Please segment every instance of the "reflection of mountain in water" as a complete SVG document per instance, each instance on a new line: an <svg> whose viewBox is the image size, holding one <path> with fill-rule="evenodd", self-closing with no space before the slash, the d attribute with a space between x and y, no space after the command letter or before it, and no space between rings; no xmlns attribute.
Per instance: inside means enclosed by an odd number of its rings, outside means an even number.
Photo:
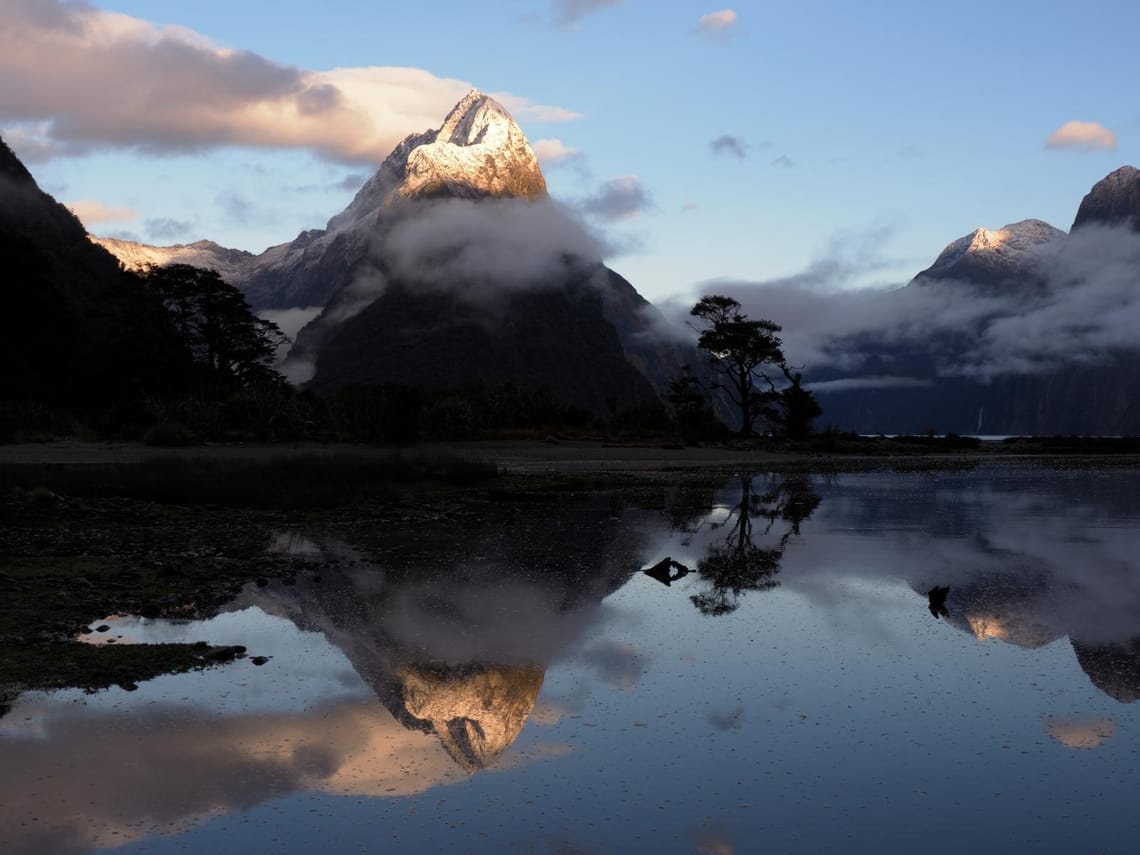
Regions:
<svg viewBox="0 0 1140 855"><path fill-rule="evenodd" d="M436 734L453 760L468 772L475 772L490 766L514 743L532 712L544 679L544 670L538 666L494 667L475 667L456 669L407 666L400 669L399 676L404 688L404 708L413 722L422 723L422 730Z"/></svg>
<svg viewBox="0 0 1140 855"><path fill-rule="evenodd" d="M1104 693L1122 703L1132 703L1140 698L1140 638L1134 638L1127 644L1096 645L1083 642L1074 638L1072 644L1079 663L1094 685Z"/></svg>
<svg viewBox="0 0 1140 855"><path fill-rule="evenodd" d="M392 715L407 729L435 734L453 761L470 773L493 765L519 737L535 705L547 665L576 641L598 617L601 600L627 581L640 563L640 538L607 500L590 499L573 503L513 510L507 518L479 528L420 533L417 542L395 551L390 539L371 549L363 535L359 546L315 538L303 541L298 552L321 563L321 582L302 577L296 584L250 590L233 607L253 605L290 620L303 630L319 631L342 652ZM276 548L287 546L289 538L281 538Z"/></svg>
<svg viewBox="0 0 1140 855"><path fill-rule="evenodd" d="M1135 561L1137 539L1133 503L1137 481L1135 470L1118 469L1064 472L1025 469L1012 471L982 468L978 472L950 475L933 472L910 486L867 478L866 489L846 490L843 501L829 502L828 510L839 519L832 524L875 532L897 532L888 541L898 555L894 560L914 591L925 598L933 585L949 586L946 621L980 640L994 639L1032 650L1068 636L1081 666L1095 686L1120 702L1133 702L1140 695L1140 567Z"/></svg>
<svg viewBox="0 0 1140 855"><path fill-rule="evenodd" d="M1039 648L1071 634L1056 613L1054 599L1057 595L1058 582L1038 567L1037 571L1024 568L1020 573L994 573L952 587L947 604L949 612L945 622L971 634L980 641L995 639L1027 649ZM1090 643L1072 635L1070 640L1080 666L1095 686L1109 696L1123 703L1131 703L1140 698L1140 636L1124 643ZM920 593L921 583L912 583L912 588Z"/></svg>
<svg viewBox="0 0 1140 855"><path fill-rule="evenodd" d="M997 639L1027 649L1036 649L1050 643L1066 633L1051 625L1047 609L1043 606L1042 599L1048 592L1048 580L1039 572L1026 567L1021 570L994 574L952 587L948 597L947 607L949 611L947 622L971 634L979 640Z"/></svg>

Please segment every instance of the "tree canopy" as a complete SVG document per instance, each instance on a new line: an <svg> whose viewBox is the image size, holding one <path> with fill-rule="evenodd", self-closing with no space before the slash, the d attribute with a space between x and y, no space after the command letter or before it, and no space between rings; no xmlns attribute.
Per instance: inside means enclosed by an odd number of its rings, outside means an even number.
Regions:
<svg viewBox="0 0 1140 855"><path fill-rule="evenodd" d="M217 391L239 389L260 382L281 380L273 366L278 348L285 342L285 336L273 322L256 317L240 291L224 281L216 271L181 264L152 268L143 275L147 286L166 308L176 329L200 376Z"/></svg>
<svg viewBox="0 0 1140 855"><path fill-rule="evenodd" d="M720 384L741 413L741 433L747 436L752 434L755 420L767 405L776 400L778 393L769 373L785 363L779 332L782 328L771 320L751 320L743 312L739 302L727 296L711 295L702 298L689 313L703 322L697 343L698 348L708 354L713 368L727 382Z"/></svg>
<svg viewBox="0 0 1140 855"><path fill-rule="evenodd" d="M822 413L811 392L802 387L802 374L790 370L783 352L779 325L768 319L749 319L736 299L722 295L706 295L692 308L690 314L702 321L696 346L708 355L713 369L724 380L717 385L725 391L741 414L741 432L745 437L752 434L756 418L762 415L787 435L797 438L810 434L813 420ZM780 374L787 385L780 389L775 385Z"/></svg>

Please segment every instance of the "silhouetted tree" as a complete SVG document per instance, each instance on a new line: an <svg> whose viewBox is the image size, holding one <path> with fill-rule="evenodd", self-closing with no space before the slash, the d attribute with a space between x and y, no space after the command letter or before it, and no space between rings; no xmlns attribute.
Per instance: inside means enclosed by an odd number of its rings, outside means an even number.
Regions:
<svg viewBox="0 0 1140 855"><path fill-rule="evenodd" d="M751 320L743 313L739 302L727 296L709 295L702 298L689 312L703 323L696 346L709 355L712 367L724 380L718 387L724 389L741 414L741 434L751 436L756 417L762 414L765 407L778 399L778 392L768 372L785 364L780 341L777 334L782 328L770 320Z"/></svg>
<svg viewBox="0 0 1140 855"><path fill-rule="evenodd" d="M256 317L240 291L224 281L216 271L179 264L165 267L152 267L143 275L149 289L161 300L185 346L208 385L217 391L229 391L264 382L281 382L280 376L273 368L277 350L285 340L284 333L272 322Z"/></svg>
<svg viewBox="0 0 1140 855"><path fill-rule="evenodd" d="M683 438L688 442L708 438L726 430L716 417L709 396L690 366L685 365L680 373L669 378L668 390L664 397L670 408L672 419Z"/></svg>
<svg viewBox="0 0 1140 855"><path fill-rule="evenodd" d="M812 392L802 387L802 373L792 372L786 365L782 365L781 369L789 384L779 392L777 403L779 407L777 418L784 434L794 439L802 439L812 434L814 422L823 412Z"/></svg>

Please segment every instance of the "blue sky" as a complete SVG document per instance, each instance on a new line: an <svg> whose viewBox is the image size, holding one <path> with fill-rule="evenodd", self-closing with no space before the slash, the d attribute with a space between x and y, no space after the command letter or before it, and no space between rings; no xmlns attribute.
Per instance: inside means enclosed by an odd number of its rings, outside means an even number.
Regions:
<svg viewBox="0 0 1140 855"><path fill-rule="evenodd" d="M67 3L50 0L2 0L9 8L0 31L0 129L47 190L64 202L81 202L90 230L163 244L206 238L255 252L290 239L342 210L390 141L439 123L462 83L514 97L506 102L532 141L556 140L580 154L544 168L554 197L575 205L610 180L633 175L645 198L621 220L594 220L616 250L608 261L652 300L691 294L697 282L717 278L757 281L789 276L830 255L842 258L833 287L906 280L956 236L1033 216L1067 229L1084 192L1122 163L1140 163L1140 107L1130 95L1140 77L1140 8L1133 4L838 2L650 2L646 0L517 0L486 5L449 1L406 3L119 0ZM415 109L386 110L387 91L353 106L383 115L370 125L311 120L303 133L256 112L264 92L331 69L420 69L400 84ZM251 52L212 77L211 62L227 50ZM352 132L373 134L367 157L349 151ZM146 97L150 80L165 81L158 110ZM320 84L340 87L350 73L319 77ZM1052 148L1046 141L1070 122L1088 123L1069 127ZM177 41L178 51L155 47L165 39Z"/></svg>

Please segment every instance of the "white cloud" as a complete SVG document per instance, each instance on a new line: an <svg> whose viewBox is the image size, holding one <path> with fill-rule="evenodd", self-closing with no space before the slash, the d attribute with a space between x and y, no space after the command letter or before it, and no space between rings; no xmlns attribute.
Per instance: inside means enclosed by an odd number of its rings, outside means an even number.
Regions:
<svg viewBox="0 0 1140 855"><path fill-rule="evenodd" d="M517 118L538 123L549 123L573 121L583 118L582 114L565 108L549 105L537 104L528 99L508 93L490 93L510 112Z"/></svg>
<svg viewBox="0 0 1140 855"><path fill-rule="evenodd" d="M581 157L581 151L576 148L567 146L558 139L542 139L532 142L532 148L541 165L546 168L554 168L565 165L574 160Z"/></svg>
<svg viewBox="0 0 1140 855"><path fill-rule="evenodd" d="M738 15L734 10L725 9L706 14L700 17L697 29L698 34L712 37L723 38L731 34L735 29L738 23Z"/></svg>
<svg viewBox="0 0 1140 855"><path fill-rule="evenodd" d="M1095 122L1069 121L1050 134L1046 140L1045 147L1050 149L1071 148L1093 151L1112 151L1117 149L1117 138L1114 132Z"/></svg>
<svg viewBox="0 0 1140 855"><path fill-rule="evenodd" d="M405 135L438 126L441 117L472 87L467 81L438 77L422 69L380 66L313 71L280 64L254 53L217 46L202 36L182 28L157 26L133 17L57 0L7 0L0 28L0 122L9 127L15 148L40 159L63 153L74 154L98 147L125 147L160 153L236 145L276 148L307 148L329 160L377 164ZM499 93L504 104L522 118L537 122L571 120L579 115L562 107L539 104L509 93Z"/></svg>
<svg viewBox="0 0 1140 855"><path fill-rule="evenodd" d="M139 212L135 209L109 206L97 201L89 200L78 200L64 204L89 230L96 225L114 222L124 222L136 219Z"/></svg>

